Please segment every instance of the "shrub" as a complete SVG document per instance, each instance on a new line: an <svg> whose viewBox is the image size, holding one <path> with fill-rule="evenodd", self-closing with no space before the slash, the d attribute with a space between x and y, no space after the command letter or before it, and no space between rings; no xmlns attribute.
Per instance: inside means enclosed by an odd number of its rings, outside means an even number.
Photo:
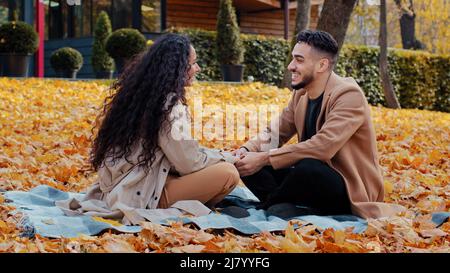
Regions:
<svg viewBox="0 0 450 273"><path fill-rule="evenodd" d="M396 49L390 49L388 53L389 71L392 82L401 106L405 108L413 108L435 110L450 112L449 90L450 74L448 67L450 63L450 56L446 55L436 55L421 51L416 51ZM340 75L354 78L363 89L369 102L374 105L380 104L385 105L384 94L380 83L378 63L379 63L379 51L378 47L355 46L344 46L341 51L336 71Z"/></svg>
<svg viewBox="0 0 450 273"><path fill-rule="evenodd" d="M394 54L396 55L396 68L400 74L401 84L397 84L396 88L399 92L399 99L401 106L406 108L433 109L435 102L436 92L439 85L438 72L433 67L433 63L431 54L424 52L408 50L396 50Z"/></svg>
<svg viewBox="0 0 450 273"><path fill-rule="evenodd" d="M112 58L108 54L105 49L106 40L112 31L111 23L107 13L103 11L99 14L98 20L97 18L94 34L94 39L92 56L91 60L94 71L112 71L114 68L114 63Z"/></svg>
<svg viewBox="0 0 450 273"><path fill-rule="evenodd" d="M240 35L245 48L244 63L246 66L244 73L244 77L253 76L256 81L261 81L267 83L276 85L280 83L283 77L284 66L284 62L289 49L288 43L283 39L268 37L260 35ZM187 35L190 39L197 52L198 63L203 70L196 76L200 80L212 81L221 80L221 75L219 63L216 57L218 53L215 47L216 32L197 29L177 29L173 28L168 30L171 32Z"/></svg>
<svg viewBox="0 0 450 273"><path fill-rule="evenodd" d="M201 68L201 72L196 75L198 80L210 81L221 80L222 76L220 70L217 58L217 52L215 47L216 35L216 31L209 31L198 29L188 29L190 28L180 29L172 28L167 31L174 33L182 34L188 36L193 46L196 50L197 54L197 62Z"/></svg>
<svg viewBox="0 0 450 273"><path fill-rule="evenodd" d="M384 95L381 86L378 63L379 53L378 48L372 47L345 46L341 49L338 62L335 69L336 73L344 77L353 77L363 90L369 103L373 105L379 104L384 105L385 103ZM391 79L396 90L395 82L392 78L393 68L390 66ZM389 54L388 61L391 56Z"/></svg>
<svg viewBox="0 0 450 273"><path fill-rule="evenodd" d="M39 40L37 33L32 26L26 23L18 21L12 21L4 24L0 26L0 53L32 54L36 52L38 48Z"/></svg>
<svg viewBox="0 0 450 273"><path fill-rule="evenodd" d="M123 58L128 59L141 52L146 49L147 45L146 44L147 40L138 30L134 29L127 28L123 28L115 31L107 38L106 43L106 50L112 58Z"/></svg>
<svg viewBox="0 0 450 273"><path fill-rule="evenodd" d="M283 39L270 37L259 35L242 35L245 48L245 60L244 62L246 66L245 73L245 77L253 76L255 80L276 85L280 85L283 78L286 57L289 51L289 45L287 41Z"/></svg>
<svg viewBox="0 0 450 273"><path fill-rule="evenodd" d="M436 96L434 110L437 110L446 112L450 112L450 71L449 67L450 61L450 55L438 56L440 55L436 55L432 57L434 69L439 72L437 73L438 83L439 83L436 92Z"/></svg>
<svg viewBox="0 0 450 273"><path fill-rule="evenodd" d="M68 47L64 47L57 50L52 53L50 59L50 63L54 70L56 71L75 70L79 70L82 66L83 62L83 58L80 52L75 49Z"/></svg>
<svg viewBox="0 0 450 273"><path fill-rule="evenodd" d="M220 0L218 16L217 17L217 36L216 41L218 62L221 64L237 65L242 63L244 59L244 48L241 40L239 26L238 26L236 17L235 10L232 5L232 0Z"/></svg>

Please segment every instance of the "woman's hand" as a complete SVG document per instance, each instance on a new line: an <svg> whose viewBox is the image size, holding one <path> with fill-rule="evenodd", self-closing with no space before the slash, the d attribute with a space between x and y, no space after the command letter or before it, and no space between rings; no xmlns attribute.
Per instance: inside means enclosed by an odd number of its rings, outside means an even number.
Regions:
<svg viewBox="0 0 450 273"><path fill-rule="evenodd" d="M243 155L244 157L246 153L248 153L247 149L246 149L242 147L236 150L232 151L232 155L238 158L243 158Z"/></svg>

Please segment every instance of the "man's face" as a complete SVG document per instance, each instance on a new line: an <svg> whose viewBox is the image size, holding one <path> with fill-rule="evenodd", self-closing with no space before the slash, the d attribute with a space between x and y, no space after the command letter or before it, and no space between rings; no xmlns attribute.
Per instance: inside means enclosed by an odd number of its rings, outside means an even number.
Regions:
<svg viewBox="0 0 450 273"><path fill-rule="evenodd" d="M297 43L294 48L292 52L293 59L288 66L288 70L292 73L291 84L292 88L297 90L303 88L307 86L314 80L315 76L315 68L318 61L317 53L312 47L305 43Z"/></svg>

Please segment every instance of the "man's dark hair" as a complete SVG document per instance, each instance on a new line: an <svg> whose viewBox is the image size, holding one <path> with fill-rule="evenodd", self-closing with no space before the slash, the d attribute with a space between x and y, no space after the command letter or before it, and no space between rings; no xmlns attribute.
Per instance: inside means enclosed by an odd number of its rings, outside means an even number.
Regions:
<svg viewBox="0 0 450 273"><path fill-rule="evenodd" d="M336 62L338 53L338 45L336 41L332 36L332 35L327 32L318 30L305 30L298 33L297 38L297 43L305 43L309 45L315 49L328 55L329 55L333 64Z"/></svg>

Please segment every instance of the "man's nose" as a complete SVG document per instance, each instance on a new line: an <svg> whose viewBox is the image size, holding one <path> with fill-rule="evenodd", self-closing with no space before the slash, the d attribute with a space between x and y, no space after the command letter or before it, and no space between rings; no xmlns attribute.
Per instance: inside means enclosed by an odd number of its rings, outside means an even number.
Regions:
<svg viewBox="0 0 450 273"><path fill-rule="evenodd" d="M287 68L289 71L294 72L295 71L294 60L292 60L289 64Z"/></svg>

